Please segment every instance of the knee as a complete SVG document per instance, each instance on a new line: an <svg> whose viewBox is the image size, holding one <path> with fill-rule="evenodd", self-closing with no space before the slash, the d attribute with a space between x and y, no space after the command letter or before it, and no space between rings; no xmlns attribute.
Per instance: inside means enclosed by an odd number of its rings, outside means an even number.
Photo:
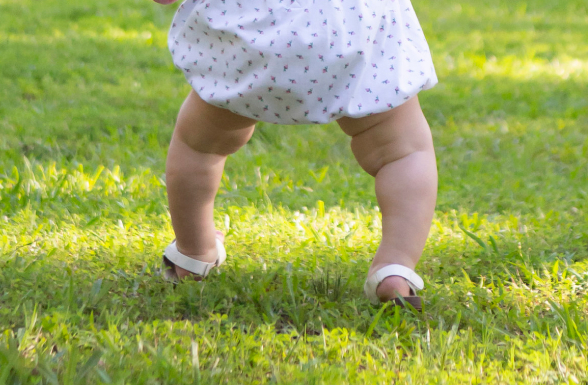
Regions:
<svg viewBox="0 0 588 385"><path fill-rule="evenodd" d="M253 127L248 127L237 130L225 131L223 135L216 137L207 145L200 146L200 152L212 153L226 156L235 153L249 141L253 133L254 129Z"/></svg>
<svg viewBox="0 0 588 385"><path fill-rule="evenodd" d="M434 150L431 135L427 125L420 127L411 127L415 130L405 131L393 131L384 123L374 126L363 132L352 137L351 142L351 148L359 164L366 172L375 177L381 168L388 164L404 158L414 153L421 152L429 152L434 156Z"/></svg>
<svg viewBox="0 0 588 385"><path fill-rule="evenodd" d="M410 151L400 152L393 143L379 144L381 145L370 147L372 148L368 150L365 145L360 139L352 138L351 143L351 148L359 165L369 174L375 177L380 169L387 164L402 158L410 154Z"/></svg>
<svg viewBox="0 0 588 385"><path fill-rule="evenodd" d="M204 102L193 90L186 99L180 110L173 135L173 140L179 140L190 148L195 151L220 155L228 155L235 152L249 140L254 130L255 120L238 115L227 110Z"/></svg>
<svg viewBox="0 0 588 385"><path fill-rule="evenodd" d="M375 176L384 165L394 162L416 152L427 152L434 156L434 151L431 133L430 129L421 109L418 98L414 97L403 104L386 112L355 119L351 118L342 118L337 121L344 132L352 137L351 148L360 166L371 175Z"/></svg>
<svg viewBox="0 0 588 385"><path fill-rule="evenodd" d="M254 126L231 130L219 128L215 130L192 130L188 135L182 130L175 130L178 138L193 150L203 153L227 156L236 152L250 140L254 130Z"/></svg>

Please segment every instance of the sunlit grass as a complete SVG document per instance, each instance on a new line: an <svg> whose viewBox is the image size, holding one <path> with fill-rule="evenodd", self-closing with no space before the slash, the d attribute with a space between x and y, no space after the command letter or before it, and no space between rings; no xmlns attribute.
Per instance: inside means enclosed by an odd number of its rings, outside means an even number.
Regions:
<svg viewBox="0 0 588 385"><path fill-rule="evenodd" d="M349 148L349 140L335 125L284 127L260 123L250 143L229 159L221 185L214 220L225 234L229 260L205 282L187 282L174 287L160 279L160 254L173 237L165 193L164 161L177 109L189 89L166 53L166 32L174 10L142 0L73 2L0 0L0 382L69 384L92 383L310 383L578 384L587 383L588 315L588 56L587 7L583 1L483 2L414 1L431 47L441 84L419 97L434 134L440 174L438 205L430 236L418 269L426 282L424 316L371 307L361 292L364 278L382 230L371 178L359 169Z"/></svg>

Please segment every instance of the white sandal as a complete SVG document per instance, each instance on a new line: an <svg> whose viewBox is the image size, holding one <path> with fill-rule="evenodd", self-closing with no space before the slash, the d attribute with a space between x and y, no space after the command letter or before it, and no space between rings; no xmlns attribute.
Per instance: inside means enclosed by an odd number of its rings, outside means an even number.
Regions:
<svg viewBox="0 0 588 385"><path fill-rule="evenodd" d="M215 262L209 263L200 261L189 257L179 252L177 248L175 240L169 245L166 248L163 255L163 262L162 271L164 278L171 281L178 282L179 279L175 271L175 266L178 266L195 274L204 278L208 275L212 267L219 266L226 260L226 252L223 243L219 238L216 238L217 259Z"/></svg>
<svg viewBox="0 0 588 385"><path fill-rule="evenodd" d="M417 290L422 290L424 287L424 283L421 277L411 269L405 266L397 264L391 264L380 269L370 276L366 281L364 285L364 292L372 304L377 305L381 302L376 293L379 284L386 278L390 276L399 276L405 279L410 288L410 295L402 298L394 298L390 300L396 306L404 307L406 302L413 306L416 310L421 311L422 309L422 298L416 295Z"/></svg>

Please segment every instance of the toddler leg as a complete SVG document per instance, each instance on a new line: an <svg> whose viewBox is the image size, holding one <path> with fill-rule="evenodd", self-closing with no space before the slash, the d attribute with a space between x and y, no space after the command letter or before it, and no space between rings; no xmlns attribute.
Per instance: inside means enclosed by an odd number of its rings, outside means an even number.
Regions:
<svg viewBox="0 0 588 385"><path fill-rule="evenodd" d="M235 114L227 110L213 106L203 101L193 90L181 107L169 149L166 167L166 180L169 205L178 251L193 258L206 262L214 262L217 258L213 217L214 199L218 189L227 156L235 152L249 140L254 130L255 121ZM176 265L176 272L179 278L192 274Z"/></svg>
<svg viewBox="0 0 588 385"><path fill-rule="evenodd" d="M351 147L354 154L361 167L375 178L376 195L382 215L382 241L374 257L368 276L385 266L391 264L400 264L414 269L422 253L429 231L434 212L437 190L437 175L435 155L429 127L416 96L402 105L390 111L358 119L342 118L337 121L346 134L352 136ZM409 296L409 287L403 277L391 276L382 281L377 290L378 297L384 302L398 295Z"/></svg>

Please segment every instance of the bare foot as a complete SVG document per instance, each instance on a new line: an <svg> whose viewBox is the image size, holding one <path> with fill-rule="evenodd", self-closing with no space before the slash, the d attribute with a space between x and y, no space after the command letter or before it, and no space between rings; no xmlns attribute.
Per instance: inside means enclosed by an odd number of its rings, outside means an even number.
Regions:
<svg viewBox="0 0 588 385"><path fill-rule="evenodd" d="M400 295L403 297L406 297L411 295L409 286L405 278L398 276L389 276L381 282L376 290L376 293L381 302L385 302L397 297ZM386 266L386 264L376 264L371 266L368 272L368 276L370 276L380 269Z"/></svg>
<svg viewBox="0 0 588 385"><path fill-rule="evenodd" d="M411 295L409 286L406 281L403 277L395 276L389 276L383 280L377 288L376 293L379 298L381 302L386 302L401 295L402 297L406 297Z"/></svg>
<svg viewBox="0 0 588 385"><path fill-rule="evenodd" d="M189 257L203 262L211 263L216 261L218 257L218 252L216 248L210 250L204 255L197 255L183 254ZM175 266L175 271L177 275L180 280L190 276L196 281L200 281L204 278L202 276L194 274L189 271L182 268L178 266ZM220 240L223 244L225 238L223 232L216 230L216 238Z"/></svg>

